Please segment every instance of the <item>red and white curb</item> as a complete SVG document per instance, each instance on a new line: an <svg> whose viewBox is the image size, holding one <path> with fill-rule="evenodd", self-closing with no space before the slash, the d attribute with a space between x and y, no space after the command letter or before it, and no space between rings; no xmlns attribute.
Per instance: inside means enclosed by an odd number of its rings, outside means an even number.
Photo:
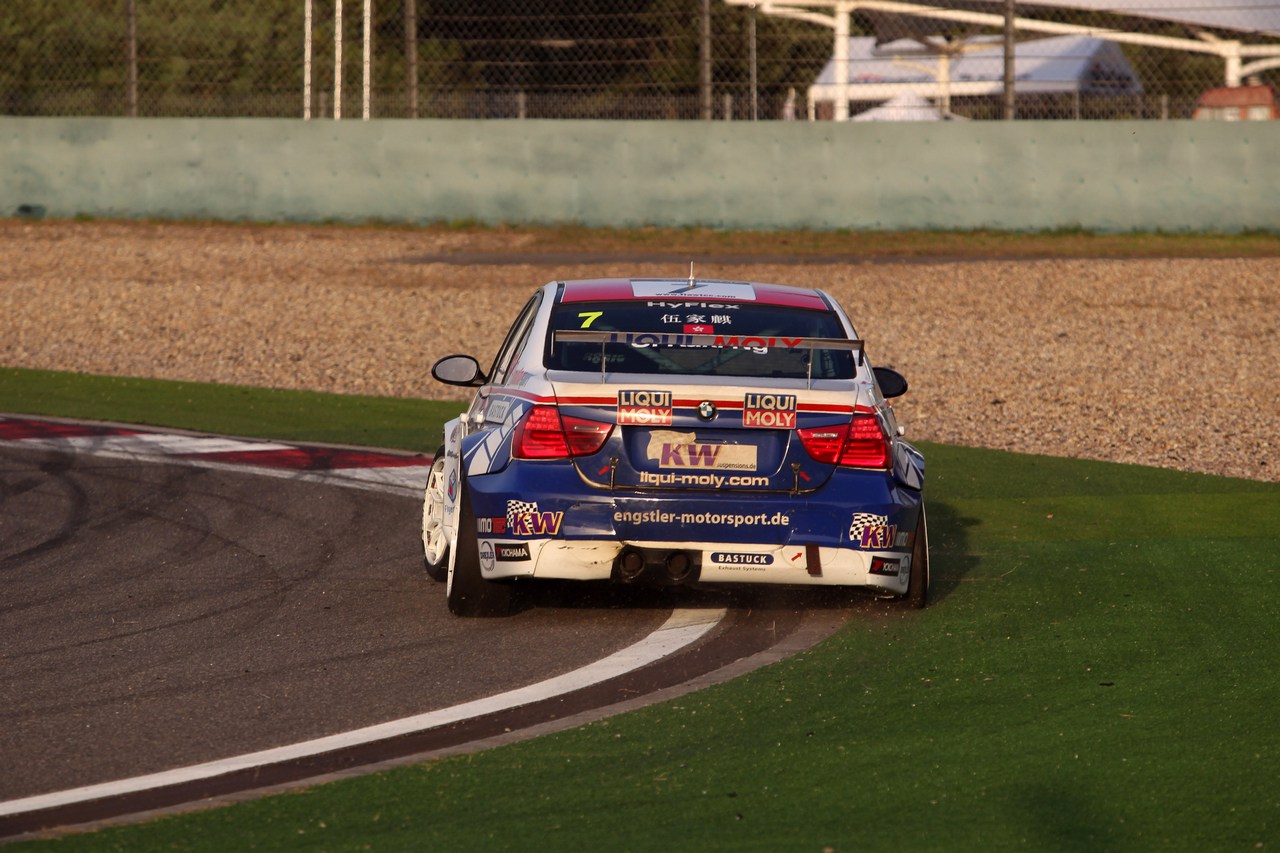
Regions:
<svg viewBox="0 0 1280 853"><path fill-rule="evenodd" d="M422 495L431 464L421 456L348 448L270 442L159 431L141 428L0 415L0 444L56 450L104 457L235 470L286 479L319 482L390 493Z"/></svg>

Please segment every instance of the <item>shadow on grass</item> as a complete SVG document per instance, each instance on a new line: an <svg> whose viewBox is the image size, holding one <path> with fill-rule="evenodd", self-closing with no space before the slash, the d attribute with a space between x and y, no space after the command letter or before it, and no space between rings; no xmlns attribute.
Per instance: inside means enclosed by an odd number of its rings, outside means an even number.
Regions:
<svg viewBox="0 0 1280 853"><path fill-rule="evenodd" d="M1036 781L1025 786L1017 798L1027 824L1025 830L1029 846L1034 849L1063 850L1089 850L1098 853L1132 848L1135 839L1125 837L1121 828L1125 820L1102 802L1093 800L1066 786Z"/></svg>
<svg viewBox="0 0 1280 853"><path fill-rule="evenodd" d="M962 581L980 562L979 557L971 552L968 529L979 523L978 519L964 516L953 506L944 501L933 500L928 502L928 519L930 543L930 565L932 576L930 595L931 604L938 604L958 590Z"/></svg>

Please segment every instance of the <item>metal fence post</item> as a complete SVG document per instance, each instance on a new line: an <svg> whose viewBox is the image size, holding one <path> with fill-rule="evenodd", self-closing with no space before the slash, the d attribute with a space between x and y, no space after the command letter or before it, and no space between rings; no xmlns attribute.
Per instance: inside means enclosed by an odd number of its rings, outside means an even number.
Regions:
<svg viewBox="0 0 1280 853"><path fill-rule="evenodd" d="M136 118L138 114L138 67L137 44L136 11L136 0L128 0L127 5L127 96L128 116Z"/></svg>
<svg viewBox="0 0 1280 853"><path fill-rule="evenodd" d="M341 117L342 75L342 40L343 36L342 17L343 0L335 0L335 23L334 46L335 53L334 82L334 94L333 119L338 121Z"/></svg>
<svg viewBox="0 0 1280 853"><path fill-rule="evenodd" d="M712 80L710 0L702 0L701 6L700 47L700 84L701 118L706 121L712 120Z"/></svg>
<svg viewBox="0 0 1280 853"><path fill-rule="evenodd" d="M1016 74L1014 58L1015 50L1015 8L1016 0L1006 0L1004 14L1004 59L1003 72L1004 120L1011 121L1015 119L1016 105L1015 96Z"/></svg>
<svg viewBox="0 0 1280 853"><path fill-rule="evenodd" d="M404 42L406 73L406 94L408 101L407 114L409 118L418 118L417 27L416 0L404 0Z"/></svg>
<svg viewBox="0 0 1280 853"><path fill-rule="evenodd" d="M312 0L305 0L304 7L304 44L303 77L303 120L310 120L312 116L311 108L312 94L312 45L313 23L312 15L313 11Z"/></svg>

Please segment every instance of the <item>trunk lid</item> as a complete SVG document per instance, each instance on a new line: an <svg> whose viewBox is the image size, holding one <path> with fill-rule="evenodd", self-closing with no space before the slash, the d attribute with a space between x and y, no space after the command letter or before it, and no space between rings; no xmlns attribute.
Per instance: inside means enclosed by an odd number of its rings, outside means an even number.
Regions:
<svg viewBox="0 0 1280 853"><path fill-rule="evenodd" d="M826 389L782 389L772 386L685 384L666 376L658 388L651 377L637 377L637 382L584 383L554 382L559 408L566 415L617 425L599 453L573 458L581 477L593 485L606 488L649 491L783 493L812 491L826 482L837 466L816 461L804 448L796 428L846 425L852 416L856 394L854 382L828 383L843 387Z"/></svg>

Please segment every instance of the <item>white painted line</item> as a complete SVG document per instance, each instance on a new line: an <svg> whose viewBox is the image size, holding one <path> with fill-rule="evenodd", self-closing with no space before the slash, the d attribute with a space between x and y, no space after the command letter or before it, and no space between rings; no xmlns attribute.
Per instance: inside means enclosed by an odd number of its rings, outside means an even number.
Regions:
<svg viewBox="0 0 1280 853"><path fill-rule="evenodd" d="M322 471L308 472L323 474L325 481L356 487L379 488L384 487L388 491L408 490L419 496L424 492L430 469L430 464L419 466L399 466L332 469Z"/></svg>
<svg viewBox="0 0 1280 853"><path fill-rule="evenodd" d="M409 496L422 501L430 466L408 466L373 469L369 468L302 470L217 462L198 459L168 459L152 457L149 461L164 462L214 469L227 470L300 482L309 482Z"/></svg>
<svg viewBox="0 0 1280 853"><path fill-rule="evenodd" d="M0 803L0 816L7 816L213 778L246 769L252 769L427 730L562 695L631 672L671 654L704 636L723 620L728 610L676 609L663 625L636 643L585 667L523 688L447 708L300 743L146 775L19 799Z"/></svg>

